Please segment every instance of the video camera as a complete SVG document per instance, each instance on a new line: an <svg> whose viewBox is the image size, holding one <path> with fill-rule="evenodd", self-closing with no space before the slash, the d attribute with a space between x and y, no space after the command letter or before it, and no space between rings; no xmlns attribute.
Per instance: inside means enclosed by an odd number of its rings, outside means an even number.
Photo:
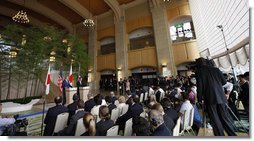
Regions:
<svg viewBox="0 0 254 141"><path fill-rule="evenodd" d="M28 120L25 118L23 119L16 120L14 124L8 125L5 129L3 133L3 136L27 136L26 129L28 124ZM23 127L23 131L22 129Z"/></svg>

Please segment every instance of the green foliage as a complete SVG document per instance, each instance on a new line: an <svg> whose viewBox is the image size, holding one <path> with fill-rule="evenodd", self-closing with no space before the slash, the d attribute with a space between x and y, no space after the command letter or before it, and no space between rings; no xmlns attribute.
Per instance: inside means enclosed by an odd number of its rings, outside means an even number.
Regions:
<svg viewBox="0 0 254 141"><path fill-rule="evenodd" d="M32 99L39 99L43 96L35 96L31 97L28 97L24 98L14 99L4 100L0 101L0 103L8 102L12 102L22 104L26 104L30 102L31 102Z"/></svg>
<svg viewBox="0 0 254 141"><path fill-rule="evenodd" d="M8 66L6 68L11 66L12 68L10 73L16 80L25 81L21 79L31 80L31 76L35 75L37 78L41 78L41 73L47 69L50 57L53 56L55 57L55 62L50 62L56 66L63 66L63 70L69 70L70 64L72 63L74 68L75 66L77 69L80 63L81 68L80 69L83 75L86 72L89 60L84 42L79 38L55 27L53 26L33 27L23 27L16 25L8 25L5 29L1 34L3 38L3 42L6 44L12 44L11 50L18 52L16 56L10 59L9 56L9 52L4 52L0 50L1 57L0 58L0 68L4 68L4 64ZM64 38L68 42L63 42ZM0 70L0 75L4 74ZM2 53L4 56L3 58Z"/></svg>

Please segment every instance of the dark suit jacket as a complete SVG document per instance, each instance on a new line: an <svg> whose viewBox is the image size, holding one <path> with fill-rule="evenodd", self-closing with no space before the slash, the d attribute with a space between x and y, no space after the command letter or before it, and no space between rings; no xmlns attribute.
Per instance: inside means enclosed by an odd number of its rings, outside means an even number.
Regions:
<svg viewBox="0 0 254 141"><path fill-rule="evenodd" d="M123 128L127 120L134 117L139 116L140 116L140 115L143 111L143 107L139 104L135 104L131 106L130 105L128 111L123 115L117 119L116 124L118 124L120 129L124 129Z"/></svg>
<svg viewBox="0 0 254 141"><path fill-rule="evenodd" d="M111 105L108 105L110 115L112 111L114 108L117 108L117 106L113 104L109 104Z"/></svg>
<svg viewBox="0 0 254 141"><path fill-rule="evenodd" d="M74 114L75 116L75 113L77 109L77 101L74 101L74 102L68 105L67 107L69 111L68 126L69 124L70 119Z"/></svg>
<svg viewBox="0 0 254 141"><path fill-rule="evenodd" d="M62 86L63 88L67 88L72 87L69 82L69 80L68 82L65 78L65 80L63 80Z"/></svg>
<svg viewBox="0 0 254 141"><path fill-rule="evenodd" d="M91 112L91 110L96 104L94 101L94 99L89 99L89 100L85 102L85 111L90 112Z"/></svg>
<svg viewBox="0 0 254 141"><path fill-rule="evenodd" d="M223 104L227 101L225 96L224 91L222 86L226 84L226 80L225 80L223 75L221 71L217 68L210 66L199 66L197 70L195 74L196 74L197 82L197 91L198 99L201 103L202 98L204 99L204 103L207 104Z"/></svg>
<svg viewBox="0 0 254 141"><path fill-rule="evenodd" d="M245 83L241 85L241 89L238 99L245 103L249 103L249 84L250 83L246 82Z"/></svg>
<svg viewBox="0 0 254 141"><path fill-rule="evenodd" d="M171 108L167 109L165 112L167 115L168 116L174 121L175 124L178 118L177 113L177 111L175 109Z"/></svg>
<svg viewBox="0 0 254 141"><path fill-rule="evenodd" d="M77 123L77 122L80 118L84 118L83 117L86 112L84 111L78 111L77 113L70 118L70 122L68 126L68 128L67 126L64 130L64 135L69 136L74 136L75 134Z"/></svg>
<svg viewBox="0 0 254 141"><path fill-rule="evenodd" d="M160 101L160 97L161 93L158 89L156 93L155 94L157 103L158 102Z"/></svg>
<svg viewBox="0 0 254 141"><path fill-rule="evenodd" d="M54 129L57 117L57 115L62 114L60 113L68 112L68 108L62 105L57 105L53 107L48 109L46 116L44 120L45 125L46 124L44 132L44 136L52 136L53 134Z"/></svg>
<svg viewBox="0 0 254 141"><path fill-rule="evenodd" d="M118 99L114 96L112 97L111 98L113 105L114 103L114 102Z"/></svg>
<svg viewBox="0 0 254 141"><path fill-rule="evenodd" d="M83 86L82 83L83 82L77 81L76 85L77 87L77 95L80 97L79 87L82 87Z"/></svg>
<svg viewBox="0 0 254 141"><path fill-rule="evenodd" d="M173 129L175 125L174 121L166 114L163 115L164 122L167 128L170 130L171 134L172 134Z"/></svg>
<svg viewBox="0 0 254 141"><path fill-rule="evenodd" d="M172 135L169 130L164 123L157 128L155 130L152 134L151 136L171 136Z"/></svg>
<svg viewBox="0 0 254 141"><path fill-rule="evenodd" d="M103 120L99 121L96 125L96 136L106 136L107 130L112 127L114 126L114 122L111 120Z"/></svg>

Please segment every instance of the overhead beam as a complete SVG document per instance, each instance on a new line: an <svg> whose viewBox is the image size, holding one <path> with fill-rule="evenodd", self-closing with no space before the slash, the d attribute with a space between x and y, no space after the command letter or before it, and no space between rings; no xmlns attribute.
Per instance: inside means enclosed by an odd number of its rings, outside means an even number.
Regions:
<svg viewBox="0 0 254 141"><path fill-rule="evenodd" d="M119 3L115 0L104 0L104 1L113 11L115 15L115 17L117 21L121 19L121 15L122 15L119 5Z"/></svg>
<svg viewBox="0 0 254 141"><path fill-rule="evenodd" d="M92 13L90 12L78 2L75 0L57 0L62 3L74 11L78 14L85 19L85 18L89 18Z"/></svg>
<svg viewBox="0 0 254 141"><path fill-rule="evenodd" d="M56 22L60 25L61 25L66 28L68 32L72 33L73 31L72 23L66 19L62 16L58 14L52 10L46 7L34 0L30 0L24 5L23 1L17 0L6 0L12 3L14 3L27 8L32 10L45 16Z"/></svg>

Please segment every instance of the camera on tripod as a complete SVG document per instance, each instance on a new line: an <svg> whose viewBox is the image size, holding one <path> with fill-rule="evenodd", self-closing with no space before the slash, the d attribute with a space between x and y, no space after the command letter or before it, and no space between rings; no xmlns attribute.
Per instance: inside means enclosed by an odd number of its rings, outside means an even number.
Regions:
<svg viewBox="0 0 254 141"><path fill-rule="evenodd" d="M28 121L25 117L24 119L20 119L15 121L15 123L10 125L6 127L4 131L3 136L27 136L27 132L26 131L28 123Z"/></svg>

